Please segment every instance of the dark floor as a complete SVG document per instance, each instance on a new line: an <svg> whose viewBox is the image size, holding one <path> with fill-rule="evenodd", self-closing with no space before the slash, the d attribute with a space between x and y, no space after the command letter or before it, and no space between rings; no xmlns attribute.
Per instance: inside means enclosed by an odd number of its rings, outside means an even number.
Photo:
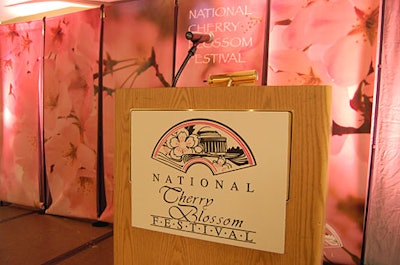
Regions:
<svg viewBox="0 0 400 265"><path fill-rule="evenodd" d="M0 265L13 265L60 264L83 265L87 264L106 265L113 265L113 229L111 224L104 227L96 227L92 222L42 214L37 211L5 203L0 204Z"/></svg>

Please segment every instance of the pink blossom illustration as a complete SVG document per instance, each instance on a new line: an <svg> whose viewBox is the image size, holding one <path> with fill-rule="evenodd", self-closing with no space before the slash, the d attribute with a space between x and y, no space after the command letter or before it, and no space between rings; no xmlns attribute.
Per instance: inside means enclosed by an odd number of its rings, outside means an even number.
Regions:
<svg viewBox="0 0 400 265"><path fill-rule="evenodd" d="M189 135L189 133L186 129L182 129L171 136L166 142L166 146L171 149L170 155L172 159L181 160L183 155L188 154L192 154L199 153L203 150L202 149L198 144L199 144L199 140L197 136L195 135Z"/></svg>
<svg viewBox="0 0 400 265"><path fill-rule="evenodd" d="M193 164L202 164L209 168L215 174L219 174L238 169L255 166L256 163L251 151L245 142L231 129L215 121L204 119L197 119L193 120L188 120L176 125L167 131L161 138L153 151L152 158L179 170L186 172ZM233 146L227 144L231 142Z"/></svg>

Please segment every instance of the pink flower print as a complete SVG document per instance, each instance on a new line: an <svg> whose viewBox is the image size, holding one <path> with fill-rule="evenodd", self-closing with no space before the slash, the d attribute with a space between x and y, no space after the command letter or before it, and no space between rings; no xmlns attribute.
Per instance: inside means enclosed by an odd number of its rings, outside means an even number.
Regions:
<svg viewBox="0 0 400 265"><path fill-rule="evenodd" d="M354 14L354 7L346 0L332 1L322 1L312 2L300 10L290 22L288 27L284 31L283 36L283 41L288 48L294 49L303 50L312 45L321 44L328 45L334 42L338 39L346 35L352 28L351 26L356 22L356 18Z"/></svg>
<svg viewBox="0 0 400 265"><path fill-rule="evenodd" d="M170 153L172 149L169 147L165 145L164 145L160 148L159 152L164 155L169 156Z"/></svg>
<svg viewBox="0 0 400 265"><path fill-rule="evenodd" d="M370 44L370 45L374 45L378 27L379 19L378 14L379 16L379 7L377 7L369 12L370 13L366 13L356 7L354 9L358 19L357 18L358 23L348 35L360 33L364 35L368 40Z"/></svg>
<svg viewBox="0 0 400 265"><path fill-rule="evenodd" d="M361 34L350 35L343 38L332 46L325 54L323 59L333 83L342 86L347 86L356 85L366 78L370 70L371 61L373 57L373 51L368 43L362 40L363 38Z"/></svg>
<svg viewBox="0 0 400 265"><path fill-rule="evenodd" d="M171 148L171 152L170 154L171 158L178 160L181 160L183 155L188 154L199 153L202 149L199 145L198 147L199 140L197 136L193 135L189 135L189 133L186 129L182 129L182 130L177 132L173 134L171 138L167 140L166 145L167 143L167 147Z"/></svg>
<svg viewBox="0 0 400 265"><path fill-rule="evenodd" d="M53 43L57 43L57 42L61 44L63 43L63 41L65 34L63 31L63 28L61 26L61 21L59 21L57 26L55 27L50 28L51 35Z"/></svg>
<svg viewBox="0 0 400 265"><path fill-rule="evenodd" d="M16 29L16 24L12 24L8 25L8 30L9 30L7 34L7 37L10 38L12 43L14 42L14 38L18 37L20 36Z"/></svg>
<svg viewBox="0 0 400 265"><path fill-rule="evenodd" d="M223 172L229 170L231 168L232 168L231 164L227 163L226 158L222 156L221 156L217 158L219 159L213 161L213 165L216 169L219 172Z"/></svg>
<svg viewBox="0 0 400 265"><path fill-rule="evenodd" d="M271 4L271 25L272 27L276 25L286 25L291 22L290 21L299 11L299 10L305 6L305 3L302 1L284 0L281 0L277 1L272 1Z"/></svg>
<svg viewBox="0 0 400 265"><path fill-rule="evenodd" d="M376 41L378 21L378 8L369 11L371 13L365 13L357 8L354 8L358 23L354 25L352 30L328 49L323 59L332 78L335 83L343 86L356 85L366 78L370 71L370 67L371 63L374 59L374 53L376 45Z"/></svg>
<svg viewBox="0 0 400 265"><path fill-rule="evenodd" d="M23 48L23 50L27 50L29 53L31 45L33 41L30 38L28 33L26 33L26 36L22 36L22 44L21 44Z"/></svg>
<svg viewBox="0 0 400 265"><path fill-rule="evenodd" d="M268 85L318 85L326 83L330 80L323 65L316 61L311 61L307 54L298 50L272 50L270 56L270 62L268 76Z"/></svg>
<svg viewBox="0 0 400 265"><path fill-rule="evenodd" d="M13 69L12 59L8 59L4 60L4 65L5 69L10 70L12 71Z"/></svg>

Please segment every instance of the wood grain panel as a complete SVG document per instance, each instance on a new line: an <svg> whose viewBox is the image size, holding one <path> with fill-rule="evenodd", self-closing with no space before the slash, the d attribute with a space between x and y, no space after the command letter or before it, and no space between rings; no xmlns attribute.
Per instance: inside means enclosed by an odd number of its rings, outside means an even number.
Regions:
<svg viewBox="0 0 400 265"><path fill-rule="evenodd" d="M326 197L328 144L330 133L330 111L331 89L327 86L267 86L269 87L191 88L151 88L119 89L116 94L116 104L115 175L114 263L118 265L122 264L149 265L157 264L174 265L237 265L260 264L289 265L294 264L305 265L322 264L323 239ZM238 109L277 110L289 110L293 112L293 120L292 151L290 171L290 198L287 204L285 255L226 245L131 227L130 166L130 111L132 107L139 108L164 109L216 109L231 110ZM269 225L266 219L265 225Z"/></svg>

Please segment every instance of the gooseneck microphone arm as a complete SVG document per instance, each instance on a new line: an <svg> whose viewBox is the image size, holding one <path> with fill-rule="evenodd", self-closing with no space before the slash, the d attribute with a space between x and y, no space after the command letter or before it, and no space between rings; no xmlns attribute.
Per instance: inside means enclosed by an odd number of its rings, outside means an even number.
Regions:
<svg viewBox="0 0 400 265"><path fill-rule="evenodd" d="M186 57L178 71L174 78L173 82L172 87L176 87L177 82L180 76L187 64L191 57L194 56L195 53L197 49L198 42L195 42L191 48L190 48Z"/></svg>
<svg viewBox="0 0 400 265"><path fill-rule="evenodd" d="M173 82L172 87L176 87L177 82L182 72L186 66L191 57L192 57L196 54L198 44L205 42L207 43L211 43L214 39L214 35L211 33L205 34L201 33L197 33L188 31L189 32L186 32L185 36L187 40L191 40L193 44L191 48L190 48L186 57L182 64L177 73L173 79Z"/></svg>

